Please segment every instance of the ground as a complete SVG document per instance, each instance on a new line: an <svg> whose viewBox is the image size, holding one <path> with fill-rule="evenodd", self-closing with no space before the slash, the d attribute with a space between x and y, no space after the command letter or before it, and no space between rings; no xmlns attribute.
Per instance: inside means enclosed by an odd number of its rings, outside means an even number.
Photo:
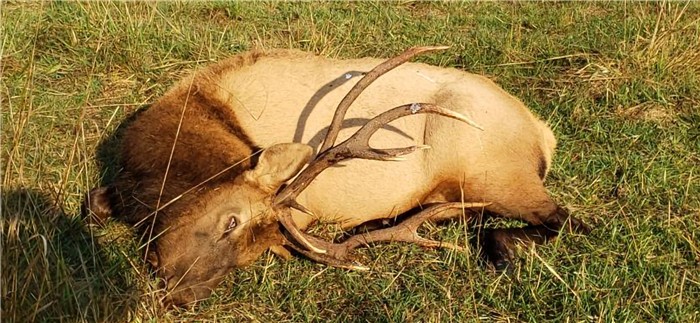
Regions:
<svg viewBox="0 0 700 323"><path fill-rule="evenodd" d="M667 321L690 322L700 320L700 50L700 3L532 3L528 2L448 3L403 1L399 2L242 3L2 2L1 89L2 135L2 319L8 322L57 321L334 321ZM235 271L217 290L214 297L194 309L166 312L158 304L157 283L142 260L133 230L114 221L105 228L89 228L81 219L79 209L84 193L115 175L113 133L129 114L153 101L188 70L248 49L297 48L332 57L392 56L414 45L450 45L450 50L421 57L420 61L486 75L518 97L552 126L560 144L547 184L554 198L594 228L590 236L566 235L550 245L521 251L521 260L510 275L496 273L481 261L470 242L479 228L511 223L457 223L425 229L427 235L470 246L468 253L423 249L408 245L381 245L361 252L371 272L354 272L331 268L301 259L286 261L266 255L250 267Z"/></svg>

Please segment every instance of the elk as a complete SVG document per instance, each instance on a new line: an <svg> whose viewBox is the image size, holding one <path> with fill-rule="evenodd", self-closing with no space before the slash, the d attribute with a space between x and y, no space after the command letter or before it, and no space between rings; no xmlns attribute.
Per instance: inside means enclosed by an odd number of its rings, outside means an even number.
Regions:
<svg viewBox="0 0 700 323"><path fill-rule="evenodd" d="M487 255L497 268L508 267L517 243L542 243L557 236L563 227L585 233L589 229L550 198L543 184L557 143L551 130L519 101L486 78L454 69L406 62L415 55L446 47L416 47L385 61L372 58L337 60L297 51L247 52L205 67L180 81L132 122L123 133L120 155L122 169L112 184L91 190L84 204L94 218L102 220L112 215L138 227L147 241L146 258L165 281L165 303L183 306L208 297L215 286L235 268L246 266L268 250L286 259L291 256L290 249L315 261L332 266L358 270L368 269L353 260L352 249L381 241L403 241L425 246L461 249L456 245L418 236L417 229L423 222L487 213L527 222L524 228L491 230L482 239ZM305 232L314 222L335 223L348 230L373 220L394 218L406 213L404 220L392 226L357 234L341 242L329 241Z"/></svg>

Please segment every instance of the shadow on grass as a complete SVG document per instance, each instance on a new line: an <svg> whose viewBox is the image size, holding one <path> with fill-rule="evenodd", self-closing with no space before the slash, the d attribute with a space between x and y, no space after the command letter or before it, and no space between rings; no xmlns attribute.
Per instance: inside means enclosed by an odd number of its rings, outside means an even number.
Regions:
<svg viewBox="0 0 700 323"><path fill-rule="evenodd" d="M127 263L114 246L99 243L80 217L66 215L47 194L31 188L22 188L2 192L2 228L3 232L2 263L2 320L7 322L62 321L123 321L133 312L138 300L138 295L132 286Z"/></svg>

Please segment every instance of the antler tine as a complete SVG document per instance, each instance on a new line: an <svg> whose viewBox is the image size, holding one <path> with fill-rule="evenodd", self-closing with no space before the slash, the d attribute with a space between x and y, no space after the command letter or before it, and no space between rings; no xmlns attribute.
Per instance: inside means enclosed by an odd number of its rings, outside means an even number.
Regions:
<svg viewBox="0 0 700 323"><path fill-rule="evenodd" d="M292 219L290 209L285 208L278 211L278 219L283 226L288 230L292 237L306 248L314 253L321 254L325 254L327 250L316 247L317 246L313 244L308 240L318 240L313 237L300 231ZM293 203L297 206L296 202Z"/></svg>
<svg viewBox="0 0 700 323"><path fill-rule="evenodd" d="M285 238L284 244L286 245L310 259L318 263L319 263L334 267L354 270L363 271L369 270L369 268L359 263L346 258L339 258L334 255L322 254L309 251L299 247ZM330 243L330 242L313 237L311 237L315 244L329 247L332 251L333 247L337 247L340 245Z"/></svg>
<svg viewBox="0 0 700 323"><path fill-rule="evenodd" d="M338 106L325 138L319 152L324 152L333 146L341 128L342 122L348 109L360 94L372 83L382 75L411 59L415 56L427 52L448 49L450 46L425 46L423 47L414 47L407 50L397 56L387 60L379 65L363 76L347 94L341 101Z"/></svg>
<svg viewBox="0 0 700 323"><path fill-rule="evenodd" d="M331 150L338 150L341 155L342 159L355 158L379 160L389 160L413 152L418 149L426 146L412 146L400 148L382 149L374 149L369 146L369 140L381 127L390 122L403 117L416 114L427 113L436 114L464 122L478 129L483 130L481 127L463 115L453 111L439 107L433 104L423 103L414 103L400 106L387 111L370 120L351 137ZM346 151L340 147L346 146Z"/></svg>
<svg viewBox="0 0 700 323"><path fill-rule="evenodd" d="M454 203L443 203L432 206L391 227L355 235L340 244L341 248L334 250L333 254L338 258L346 258L349 252L360 246L365 246L371 243L387 241L390 242L405 242L414 243L424 247L435 248L442 247L463 252L464 248L450 243L431 240L420 236L416 231L424 222L429 220L438 214L451 209L466 208L483 208L491 203L468 203L456 202Z"/></svg>

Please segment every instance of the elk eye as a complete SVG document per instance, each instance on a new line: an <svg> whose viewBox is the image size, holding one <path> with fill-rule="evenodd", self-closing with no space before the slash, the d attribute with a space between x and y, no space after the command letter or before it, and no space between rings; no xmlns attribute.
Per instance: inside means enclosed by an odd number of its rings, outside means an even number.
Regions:
<svg viewBox="0 0 700 323"><path fill-rule="evenodd" d="M237 226L237 222L236 218L232 216L230 219L226 228L224 231L224 234L231 232Z"/></svg>

